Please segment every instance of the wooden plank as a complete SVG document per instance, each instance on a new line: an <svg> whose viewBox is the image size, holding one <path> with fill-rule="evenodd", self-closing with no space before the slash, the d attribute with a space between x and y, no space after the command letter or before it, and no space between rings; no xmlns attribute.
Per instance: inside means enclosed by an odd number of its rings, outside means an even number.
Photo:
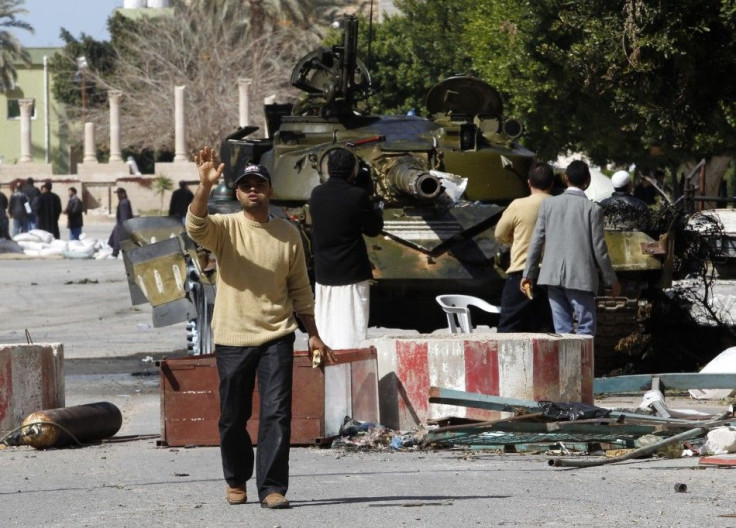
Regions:
<svg viewBox="0 0 736 528"><path fill-rule="evenodd" d="M646 391L651 390L653 381L658 380L660 385L667 389L685 390L692 389L736 389L736 373L667 373L665 374L651 374L620 376L608 378L596 378L594 382L594 394L603 394Z"/></svg>

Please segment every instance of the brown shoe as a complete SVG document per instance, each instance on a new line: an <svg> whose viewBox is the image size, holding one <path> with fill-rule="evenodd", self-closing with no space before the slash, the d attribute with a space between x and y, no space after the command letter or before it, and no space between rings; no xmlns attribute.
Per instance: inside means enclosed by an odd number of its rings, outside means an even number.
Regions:
<svg viewBox="0 0 736 528"><path fill-rule="evenodd" d="M275 509L283 509L290 508L290 503L282 494L278 493L271 493L262 500L261 505L262 508Z"/></svg>
<svg viewBox="0 0 736 528"><path fill-rule="evenodd" d="M232 505L245 504L247 501L247 496L246 491L244 486L238 486L232 487L228 485L226 492L226 498L228 503Z"/></svg>

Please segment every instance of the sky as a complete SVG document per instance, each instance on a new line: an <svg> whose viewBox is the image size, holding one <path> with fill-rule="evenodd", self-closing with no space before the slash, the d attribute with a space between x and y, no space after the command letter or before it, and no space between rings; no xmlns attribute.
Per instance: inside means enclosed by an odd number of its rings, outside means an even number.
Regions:
<svg viewBox="0 0 736 528"><path fill-rule="evenodd" d="M108 40L107 19L112 13L114 9L123 7L123 0L26 0L21 7L27 10L28 14L18 18L29 23L36 32L32 34L25 30L14 28L8 28L20 41L24 47L59 47L65 45L59 37L61 27L65 27L77 39L82 32L97 40Z"/></svg>

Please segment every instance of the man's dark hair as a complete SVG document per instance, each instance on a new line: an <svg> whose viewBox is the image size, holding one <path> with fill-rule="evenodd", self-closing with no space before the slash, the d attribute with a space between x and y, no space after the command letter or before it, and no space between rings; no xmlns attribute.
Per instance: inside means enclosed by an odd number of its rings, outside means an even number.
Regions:
<svg viewBox="0 0 736 528"><path fill-rule="evenodd" d="M26 181L27 184L34 185L34 179L32 177L28 177Z"/></svg>
<svg viewBox="0 0 736 528"><path fill-rule="evenodd" d="M52 185L51 181L47 181L49 180L45 181L42 187L48 189L46 190L51 191L52 187Z"/></svg>
<svg viewBox="0 0 736 528"><path fill-rule="evenodd" d="M180 180L179 183L179 188L181 189L185 189L187 186L187 182L184 180Z"/></svg>
<svg viewBox="0 0 736 528"><path fill-rule="evenodd" d="M588 166L586 163L580 160L573 160L568 166L565 173L569 182L574 186L580 187L589 182L591 177Z"/></svg>
<svg viewBox="0 0 736 528"><path fill-rule="evenodd" d="M73 194L77 194L77 192L76 188L72 186L73 187L69 187L69 192L70 190Z"/></svg>
<svg viewBox="0 0 736 528"><path fill-rule="evenodd" d="M329 178L336 178L345 179L349 178L352 173L356 163L355 157L351 151L343 148L338 148L329 153L327 168L328 168Z"/></svg>
<svg viewBox="0 0 736 528"><path fill-rule="evenodd" d="M545 190L549 189L553 185L554 179L554 175L552 167L545 163L535 163L530 169L528 176L528 179L532 187L536 189Z"/></svg>

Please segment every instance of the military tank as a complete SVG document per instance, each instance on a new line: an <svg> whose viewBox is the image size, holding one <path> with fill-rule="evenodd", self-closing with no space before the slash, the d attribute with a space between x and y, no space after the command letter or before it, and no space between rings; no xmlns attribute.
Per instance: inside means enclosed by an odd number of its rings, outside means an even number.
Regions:
<svg viewBox="0 0 736 528"><path fill-rule="evenodd" d="M428 118L414 115L375 115L360 109L371 90L370 74L356 53L358 19L347 16L341 44L313 51L300 60L291 74L291 84L303 91L304 97L298 105L266 105L267 138L252 138L254 127L240 129L223 142L219 154L225 165L225 180L228 185L247 163L261 163L271 171L273 190L272 202L297 224L309 241L311 226L308 201L314 187L327 180L326 161L331 149L348 148L356 155L360 168L357 180L383 205L384 227L382 236L366 239L375 281L371 289L371 325L414 328L422 331L433 330L447 324L433 297L445 293L464 293L498 300L503 281L496 266L497 256L504 251L493 236L493 228L508 201L527 194L526 175L535 155L516 142L524 129L516 119L504 119L501 97L495 89L473 76L457 75L435 85L426 96Z"/></svg>

